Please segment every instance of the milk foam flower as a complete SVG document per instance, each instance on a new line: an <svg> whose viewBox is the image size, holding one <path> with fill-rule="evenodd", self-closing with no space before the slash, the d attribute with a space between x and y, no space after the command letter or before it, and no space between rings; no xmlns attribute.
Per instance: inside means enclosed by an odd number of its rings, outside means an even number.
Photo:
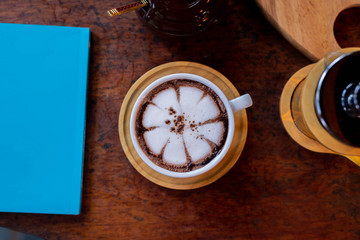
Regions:
<svg viewBox="0 0 360 240"><path fill-rule="evenodd" d="M158 92L146 105L142 118L142 126L145 130L143 136L145 143L153 156L157 156L168 165L176 167L185 167L191 165L198 165L214 157L213 155L221 148L225 138L226 121L221 117L223 113L217 101L204 89L184 85L180 85L166 88Z"/></svg>

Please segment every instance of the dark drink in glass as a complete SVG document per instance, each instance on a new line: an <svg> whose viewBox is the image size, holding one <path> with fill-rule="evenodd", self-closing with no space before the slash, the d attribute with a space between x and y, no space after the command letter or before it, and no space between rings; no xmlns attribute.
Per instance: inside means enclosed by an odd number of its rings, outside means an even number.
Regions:
<svg viewBox="0 0 360 240"><path fill-rule="evenodd" d="M141 20L153 30L163 35L179 37L191 36L204 31L217 21L222 18L227 7L228 0L149 0L149 4L146 6L138 10L138 14Z"/></svg>
<svg viewBox="0 0 360 240"><path fill-rule="evenodd" d="M332 62L325 70L321 77L317 87L315 106L316 112L321 123L327 131L339 140L349 145L359 147L360 145L360 68L360 51L355 51L341 56Z"/></svg>

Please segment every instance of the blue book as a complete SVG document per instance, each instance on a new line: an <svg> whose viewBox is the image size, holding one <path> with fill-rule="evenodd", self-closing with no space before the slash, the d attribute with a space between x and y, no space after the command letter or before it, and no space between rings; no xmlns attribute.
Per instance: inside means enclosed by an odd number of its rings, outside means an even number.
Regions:
<svg viewBox="0 0 360 240"><path fill-rule="evenodd" d="M90 30L86 28L49 26L0 23L0 212L13 212L59 214L79 214L81 207L82 178L83 166L86 113L86 101Z"/></svg>

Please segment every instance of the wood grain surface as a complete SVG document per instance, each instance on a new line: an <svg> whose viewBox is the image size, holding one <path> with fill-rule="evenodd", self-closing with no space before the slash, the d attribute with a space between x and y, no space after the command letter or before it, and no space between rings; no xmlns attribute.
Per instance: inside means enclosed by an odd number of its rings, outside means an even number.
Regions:
<svg viewBox="0 0 360 240"><path fill-rule="evenodd" d="M259 5L269 20L284 36L291 43L297 48L311 59L316 60L323 58L326 53L338 50L341 48L336 38L338 36L334 32L334 26L337 19L341 12L347 9L360 7L360 0L343 0L339 1L317 0L255 0ZM359 27L359 22L354 21L349 24ZM356 45L352 46L360 46L358 41Z"/></svg>
<svg viewBox="0 0 360 240"><path fill-rule="evenodd" d="M120 1L72 0L0 0L0 22L73 26L90 27L92 33L91 54L89 77L86 139L82 210L80 216L0 213L0 226L36 235L50 240L117 239L340 239L360 239L360 168L349 160L340 156L312 152L295 143L287 133L280 120L279 107L280 95L288 79L297 71L312 62L289 43L266 19L253 0L230 1L226 19L206 33L189 39L162 39L142 25L134 12L114 18L107 16L106 10L119 6ZM201 63L216 69L231 81L240 94L250 93L255 104L247 110L248 134L244 149L239 159L230 171L216 182L198 189L183 191L169 189L156 185L139 174L128 161L120 143L118 132L119 110L126 94L134 82L143 74L158 65L174 61L189 61Z"/></svg>

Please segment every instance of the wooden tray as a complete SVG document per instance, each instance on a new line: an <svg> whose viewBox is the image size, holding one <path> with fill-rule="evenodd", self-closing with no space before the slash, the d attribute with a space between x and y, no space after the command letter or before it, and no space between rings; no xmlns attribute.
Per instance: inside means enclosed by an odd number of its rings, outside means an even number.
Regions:
<svg viewBox="0 0 360 240"><path fill-rule="evenodd" d="M317 60L324 57L326 53L338 50L340 47L337 42L334 35L334 25L336 18L342 10L353 7L360 6L360 0L284 0L256 0L256 1L269 21L278 29L287 40L309 58L313 60Z"/></svg>
<svg viewBox="0 0 360 240"><path fill-rule="evenodd" d="M136 170L146 178L154 183L167 188L185 190L198 188L209 184L215 181L227 173L236 162L240 156L245 144L247 133L247 122L246 109L235 113L235 131L233 141L228 152L220 163L208 172L195 177L185 179L169 177L156 172L142 161L136 152L132 143L130 135L130 119L131 111L137 98L140 94L150 83L163 76L175 73L190 73L199 75L215 83L224 93L229 100L240 96L237 90L227 78L220 73L213 69L204 65L196 63L179 61L181 62L173 62L161 65L150 70L140 77L129 90L121 106L119 117L119 134L121 143L124 151L129 161Z"/></svg>

